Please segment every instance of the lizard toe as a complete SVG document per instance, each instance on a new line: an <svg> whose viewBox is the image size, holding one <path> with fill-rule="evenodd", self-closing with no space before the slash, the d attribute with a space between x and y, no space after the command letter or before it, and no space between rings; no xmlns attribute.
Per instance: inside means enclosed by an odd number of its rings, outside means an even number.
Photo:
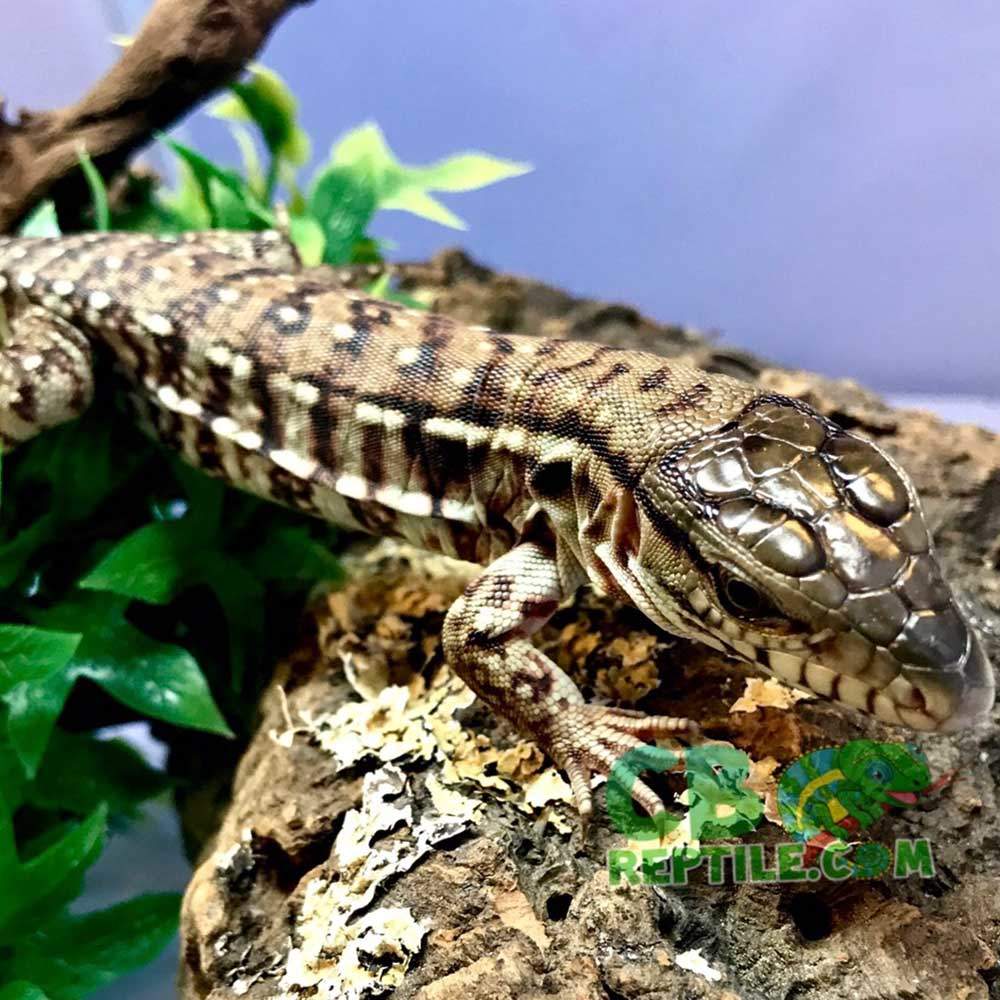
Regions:
<svg viewBox="0 0 1000 1000"><path fill-rule="evenodd" d="M593 809L590 780L593 773L611 777L613 772L625 774L629 780L633 800L651 816L666 809L660 797L638 774L645 768L644 755L657 751L646 740L684 733L688 737L698 734L697 726L688 719L660 716L649 716L635 710L578 704L567 709L554 724L545 745L552 758L567 773L578 810L584 823L589 822ZM682 769L684 765L684 754L678 749L672 749L666 770ZM622 763L631 752L639 757L635 763Z"/></svg>

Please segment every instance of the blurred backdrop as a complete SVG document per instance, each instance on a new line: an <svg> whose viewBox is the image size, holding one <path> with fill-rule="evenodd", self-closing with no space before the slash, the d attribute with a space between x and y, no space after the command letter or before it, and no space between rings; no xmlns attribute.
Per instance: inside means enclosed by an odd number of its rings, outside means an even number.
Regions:
<svg viewBox="0 0 1000 1000"><path fill-rule="evenodd" d="M854 377L887 392L1000 396L1000 126L1000 13L988 0L878 4L856 0L761 0L738 10L723 0L665 4L660 0L548 0L442 0L421 4L321 0L296 11L280 26L262 60L283 74L301 99L303 119L323 157L334 137L366 119L378 120L401 159L422 162L468 147L534 163L535 173L462 198L458 208L472 228L462 235L393 212L381 216L375 231L398 242L398 256L416 258L458 241L491 266L532 275L579 293L632 302L656 318L719 331L727 341L786 363ZM5 5L0 88L15 106L48 107L70 100L115 57L109 36L133 30L148 0L36 0L30 5ZM217 159L238 156L224 127L197 117L185 127L189 138Z"/></svg>

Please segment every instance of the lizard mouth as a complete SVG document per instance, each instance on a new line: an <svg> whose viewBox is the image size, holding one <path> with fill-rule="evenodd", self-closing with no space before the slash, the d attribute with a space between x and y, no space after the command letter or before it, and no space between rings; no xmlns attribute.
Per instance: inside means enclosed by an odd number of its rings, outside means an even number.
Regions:
<svg viewBox="0 0 1000 1000"><path fill-rule="evenodd" d="M887 791L886 795L901 805L910 806L917 804L918 800L917 794L911 791L906 792L900 791Z"/></svg>

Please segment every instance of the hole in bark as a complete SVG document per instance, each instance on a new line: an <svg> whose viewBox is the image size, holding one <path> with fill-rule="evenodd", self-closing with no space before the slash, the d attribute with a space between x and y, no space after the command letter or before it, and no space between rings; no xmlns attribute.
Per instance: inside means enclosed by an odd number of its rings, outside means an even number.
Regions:
<svg viewBox="0 0 1000 1000"><path fill-rule="evenodd" d="M815 941L824 939L831 933L833 925L833 913L828 903L817 894L805 892L795 896L789 903L789 913L798 931L806 940Z"/></svg>
<svg viewBox="0 0 1000 1000"><path fill-rule="evenodd" d="M567 893L555 893L546 899L546 913L550 920L557 921L564 920L567 916L572 900L571 894Z"/></svg>
<svg viewBox="0 0 1000 1000"><path fill-rule="evenodd" d="M979 974L988 987L992 988L996 983L1000 982L1000 966L995 966L991 968L977 970ZM991 996L994 994L991 991Z"/></svg>
<svg viewBox="0 0 1000 1000"><path fill-rule="evenodd" d="M682 903L674 895L661 897L657 918L657 927L660 934L664 939L672 938L677 933L682 933L689 922L686 911Z"/></svg>

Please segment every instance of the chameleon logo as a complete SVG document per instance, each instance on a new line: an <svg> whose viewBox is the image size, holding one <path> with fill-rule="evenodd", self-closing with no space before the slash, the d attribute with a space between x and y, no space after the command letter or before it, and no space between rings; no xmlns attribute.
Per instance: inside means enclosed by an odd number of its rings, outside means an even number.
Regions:
<svg viewBox="0 0 1000 1000"><path fill-rule="evenodd" d="M763 813L761 798L746 787L751 762L744 752L729 745L708 743L688 748L682 753L656 746L646 745L630 750L616 762L609 777L606 798L610 819L616 828L634 841L663 841L686 819L693 839L705 840L733 838L750 832L755 828ZM642 772L659 774L682 770L685 775L687 787L680 800L686 805L686 814L683 818L665 810L650 817L638 814L632 798L632 786Z"/></svg>
<svg viewBox="0 0 1000 1000"><path fill-rule="evenodd" d="M848 838L869 827L890 808L916 805L919 795L933 792L949 779L932 784L927 758L919 748L909 743L881 743L861 738L839 747L820 748L802 756L785 770L778 784L777 800L779 815L786 830L814 851L833 845L845 847ZM883 847L876 858L877 845L869 844L855 852L854 861L862 877L878 876L889 863L888 853Z"/></svg>

